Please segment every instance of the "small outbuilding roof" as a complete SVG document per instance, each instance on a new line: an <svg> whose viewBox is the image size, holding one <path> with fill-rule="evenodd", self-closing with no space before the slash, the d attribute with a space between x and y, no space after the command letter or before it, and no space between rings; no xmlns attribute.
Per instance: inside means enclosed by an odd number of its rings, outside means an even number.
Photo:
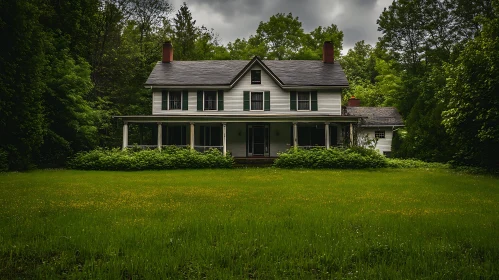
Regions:
<svg viewBox="0 0 499 280"><path fill-rule="evenodd" d="M213 60L191 61L172 61L168 63L157 62L145 84L147 86L225 86L230 86L249 70L252 65L258 64L282 86L331 86L348 87L348 82L342 68L339 63L324 63L319 60L261 60L257 57L251 60Z"/></svg>
<svg viewBox="0 0 499 280"><path fill-rule="evenodd" d="M346 107L345 116L356 116L364 118L363 119L360 126L367 127L393 126L404 126L402 118L397 109L393 107Z"/></svg>

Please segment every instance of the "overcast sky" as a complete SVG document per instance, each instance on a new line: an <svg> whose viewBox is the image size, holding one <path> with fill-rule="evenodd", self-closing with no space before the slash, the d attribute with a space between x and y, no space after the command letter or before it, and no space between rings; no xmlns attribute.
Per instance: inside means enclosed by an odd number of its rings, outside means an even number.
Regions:
<svg viewBox="0 0 499 280"><path fill-rule="evenodd" d="M373 45L381 34L377 30L376 21L383 9L391 4L392 0L261 0L186 0L187 5L192 13L193 18L198 26L204 25L208 28L213 28L215 32L219 34L221 40L224 45L238 38L246 38L255 33L260 21L268 21L271 16L277 13L292 13L294 17L298 16L305 31L309 32L319 26L328 26L334 23L344 32L343 54L358 41L363 40ZM174 10L172 17L178 11L184 0L171 0Z"/></svg>

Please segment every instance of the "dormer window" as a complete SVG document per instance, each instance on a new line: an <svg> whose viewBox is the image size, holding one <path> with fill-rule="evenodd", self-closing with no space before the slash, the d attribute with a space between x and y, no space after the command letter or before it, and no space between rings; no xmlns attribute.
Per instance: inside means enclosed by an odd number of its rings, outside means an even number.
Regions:
<svg viewBox="0 0 499 280"><path fill-rule="evenodd" d="M261 70L251 70L251 84L261 84Z"/></svg>

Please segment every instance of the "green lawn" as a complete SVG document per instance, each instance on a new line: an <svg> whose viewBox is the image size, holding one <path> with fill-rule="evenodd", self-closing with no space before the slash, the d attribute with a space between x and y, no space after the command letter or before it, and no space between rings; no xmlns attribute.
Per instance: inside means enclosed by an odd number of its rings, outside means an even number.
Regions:
<svg viewBox="0 0 499 280"><path fill-rule="evenodd" d="M58 170L0 174L0 279L25 278L107 278L115 279L192 278L218 279L223 278L281 278L440 279L499 279L499 178L465 175L442 169L384 170L374 171L284 170L268 168L260 169L157 171L151 172L98 172Z"/></svg>

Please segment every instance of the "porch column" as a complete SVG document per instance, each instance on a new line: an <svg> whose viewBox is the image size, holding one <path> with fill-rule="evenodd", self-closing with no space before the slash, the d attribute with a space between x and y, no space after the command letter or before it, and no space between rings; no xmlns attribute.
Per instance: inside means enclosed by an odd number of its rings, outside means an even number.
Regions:
<svg viewBox="0 0 499 280"><path fill-rule="evenodd" d="M354 124L350 123L350 144L352 147L354 143L352 142L354 141L353 134L353 125Z"/></svg>
<svg viewBox="0 0 499 280"><path fill-rule="evenodd" d="M295 121L293 124L293 145L294 149L297 149L298 147L298 135L297 124Z"/></svg>
<svg viewBox="0 0 499 280"><path fill-rule="evenodd" d="M329 149L330 147L330 135L329 130L330 126L329 122L326 122L325 125L325 143L326 149Z"/></svg>
<svg viewBox="0 0 499 280"><path fill-rule="evenodd" d="M227 149L226 144L227 146L226 139L227 141L226 136L226 123L222 123L223 127L223 156L226 156L227 152Z"/></svg>
<svg viewBox="0 0 499 280"><path fill-rule="evenodd" d="M123 150L127 148L128 144L128 123L126 122L124 122L123 127L123 144L122 146Z"/></svg>
<svg viewBox="0 0 499 280"><path fill-rule="evenodd" d="M157 142L158 149L161 150L162 148L162 123L158 123L158 127Z"/></svg>
<svg viewBox="0 0 499 280"><path fill-rule="evenodd" d="M195 140L194 133L194 123L190 123L190 147L193 151L194 149L194 138Z"/></svg>

